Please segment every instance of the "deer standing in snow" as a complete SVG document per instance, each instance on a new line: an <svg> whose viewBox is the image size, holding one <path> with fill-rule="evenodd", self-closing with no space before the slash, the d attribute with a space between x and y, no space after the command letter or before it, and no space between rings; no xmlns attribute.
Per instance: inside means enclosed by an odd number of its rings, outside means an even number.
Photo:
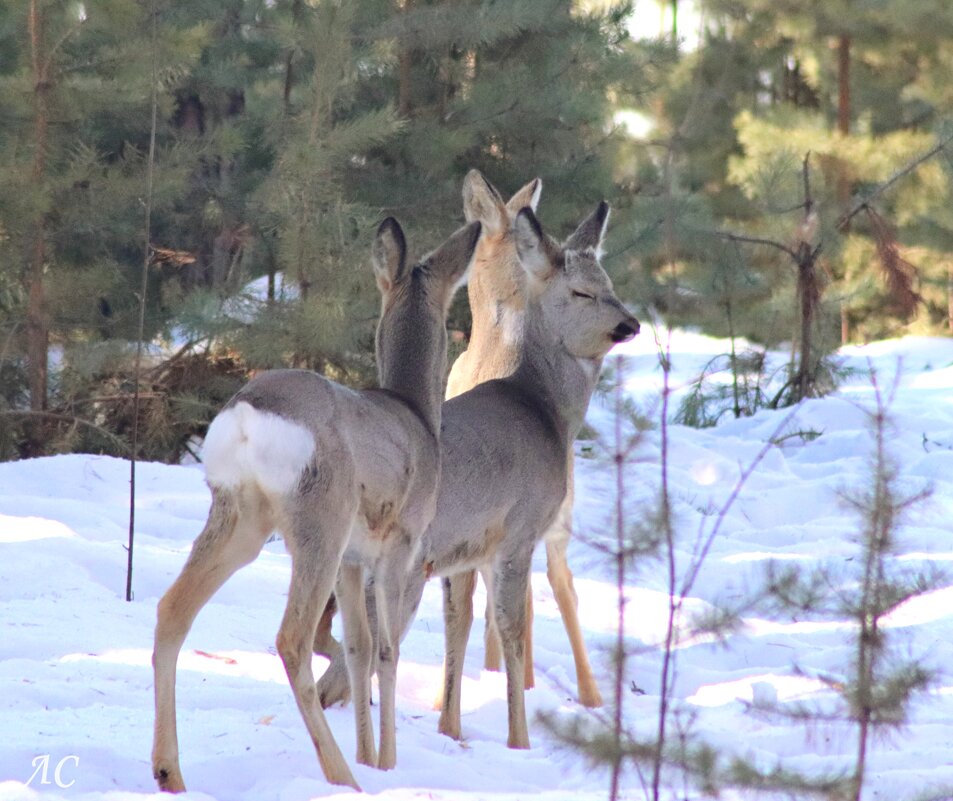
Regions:
<svg viewBox="0 0 953 801"><path fill-rule="evenodd" d="M525 274L519 263L512 225L513 219L522 207L529 206L536 211L542 182L537 178L522 188L505 204L497 190L475 169L466 176L464 187L464 208L467 221L480 220L484 231L474 259L474 266L467 286L473 324L469 348L456 360L450 371L446 396L451 399L483 382L511 374L518 365L527 303ZM553 524L544 536L547 558L547 576L553 591L573 653L580 702L587 707L601 706L602 699L591 668L577 613L577 599L566 553L572 532L573 484L573 450L569 448L568 488L566 497ZM501 642L493 608L492 572L484 569L481 573L487 589L484 665L486 669L497 671L500 667ZM525 650L525 688L534 687L532 653L532 626L527 624ZM532 621L532 591L527 594L527 620Z"/></svg>
<svg viewBox="0 0 953 801"><path fill-rule="evenodd" d="M582 423L604 357L613 344L633 338L640 324L619 302L597 257L608 216L608 206L603 202L562 246L544 234L531 208L523 207L510 222L518 268L525 271L522 330L512 374L483 383L445 402L441 431L443 462L435 515L423 538L420 555L408 574L400 629L408 630L429 574L443 576L446 653L440 732L460 738L460 690L465 649L473 616L472 597L476 569L491 573L492 613L502 637L509 717L508 746L515 748L529 747L524 703L526 608L533 550L560 512L569 487L571 446ZM334 660L318 686L323 695L340 692L340 662Z"/></svg>
<svg viewBox="0 0 953 801"><path fill-rule="evenodd" d="M605 355L615 343L629 340L639 332L639 322L622 306L597 258L608 218L608 204L602 203L562 246L545 235L531 208L523 207L510 222L519 265L525 272L525 304L516 360L511 375L482 383L444 403L441 440L444 457L436 513L424 536L420 554L427 571L410 570L405 610L419 601L426 574L443 576L446 653L443 702L438 730L452 737L460 738L460 696L465 650L473 615L472 597L476 568L490 575L491 610L501 637L503 660L507 677L508 745L513 748L529 748L524 696L528 593L533 549L553 524L564 505L571 480L570 457Z"/></svg>
<svg viewBox="0 0 953 801"><path fill-rule="evenodd" d="M537 178L523 187L506 203L497 191L477 170L470 170L462 187L466 220L482 222L483 233L478 244L467 287L472 319L472 332L467 350L454 362L448 377L446 397L450 399L486 381L511 375L519 363L527 305L526 274L519 261L513 226L515 217L522 207L537 208L542 182ZM572 530L573 482L573 450L568 450L568 492L556 518L544 537L547 555L547 573L573 652L580 703L588 707L601 706L602 699L590 665L577 613L577 599L566 554ZM315 650L332 658L332 664L318 683L322 704L327 705L346 700L348 693L346 674L338 645L330 635L332 608L322 618ZM480 571L487 589L484 668L496 671L500 669L501 643L493 604L492 571L487 568ZM529 590L526 598L528 622L524 649L525 669L524 686L528 689L534 686L532 654L532 596Z"/></svg>
<svg viewBox="0 0 953 801"><path fill-rule="evenodd" d="M378 228L372 258L383 305L375 340L380 390L353 391L306 370L278 370L264 373L247 384L212 422L205 443L206 475L213 494L209 518L178 578L159 602L154 652L156 718L152 763L160 789L177 792L185 789L179 765L175 707L175 676L178 653L198 611L236 570L254 560L273 529L281 532L292 559L291 585L276 643L296 700L328 782L358 787L319 705L310 661L318 618L334 588L343 615L348 672L354 700L358 762L386 769L395 766L395 682L401 629L399 623L403 589L422 535L434 514L440 463L439 435L447 340L445 322L452 294L468 268L482 227L474 221L455 233L437 250L414 265L408 265L404 235L398 223L390 217ZM364 568L375 578L377 666L381 693L379 758L369 709L373 641L366 614Z"/></svg>

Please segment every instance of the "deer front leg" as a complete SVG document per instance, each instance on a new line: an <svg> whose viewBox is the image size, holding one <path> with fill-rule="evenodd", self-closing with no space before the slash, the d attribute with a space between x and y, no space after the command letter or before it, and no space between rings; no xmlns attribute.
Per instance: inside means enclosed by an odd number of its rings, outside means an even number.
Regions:
<svg viewBox="0 0 953 801"><path fill-rule="evenodd" d="M525 552L510 558L498 557L495 577L497 621L502 640L504 662L507 678L508 736L507 746L516 749L526 749L530 748L524 698L525 662L526 601L529 582L532 551L531 547Z"/></svg>
<svg viewBox="0 0 953 801"><path fill-rule="evenodd" d="M486 590L487 597L485 615L484 646L484 669L495 672L500 670L501 663L502 645L499 632L497 627L493 585L492 570L489 566L480 570Z"/></svg>
<svg viewBox="0 0 953 801"><path fill-rule="evenodd" d="M547 575L559 608L564 627L569 638L574 659L579 699L584 706L594 708L602 705L602 698L591 668L578 617L578 600L567 558L568 545L572 535L572 516L574 497L574 460L570 451L568 469L568 490L555 521L545 535L547 558Z"/></svg>
<svg viewBox="0 0 953 801"><path fill-rule="evenodd" d="M578 617L578 601L573 582L573 577L566 559L565 542L554 541L546 543L547 555L547 575L555 597L570 643L574 658L580 704L590 708L600 707L603 701L590 664L584 639Z"/></svg>
<svg viewBox="0 0 953 801"><path fill-rule="evenodd" d="M493 599L493 582L491 569L485 568L480 572L487 590L486 623L484 635L485 654L484 659L484 669L495 672L500 670L502 647L502 642L496 620L495 603ZM524 689L531 689L535 686L532 625L534 616L533 609L532 587L531 582L527 589L526 606L526 621L524 639Z"/></svg>
<svg viewBox="0 0 953 801"><path fill-rule="evenodd" d="M270 525L257 503L249 499L241 506L236 495L215 490L207 523L194 544L182 572L158 604L153 656L155 699L155 723L152 756L153 773L160 789L169 792L182 792L186 789L179 765L175 700L176 664L183 643L199 611L235 571L254 560L270 532Z"/></svg>
<svg viewBox="0 0 953 801"><path fill-rule="evenodd" d="M535 685L533 653L533 634L532 629L534 617L533 601L531 577L527 580L525 608L527 613L524 624L524 689L533 689Z"/></svg>
<svg viewBox="0 0 953 801"><path fill-rule="evenodd" d="M443 693L442 707L438 727L439 732L457 740L461 739L461 688L466 647L473 618L473 604L472 599L476 572L471 570L443 579L445 638L446 652L444 666Z"/></svg>

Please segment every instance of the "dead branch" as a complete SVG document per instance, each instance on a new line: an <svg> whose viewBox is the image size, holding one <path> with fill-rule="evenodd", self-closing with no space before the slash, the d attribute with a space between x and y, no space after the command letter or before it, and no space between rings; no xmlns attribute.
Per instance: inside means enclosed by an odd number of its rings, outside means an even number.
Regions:
<svg viewBox="0 0 953 801"><path fill-rule="evenodd" d="M932 148L919 156L914 160L897 171L889 178L856 204L840 218L836 226L838 231L843 232L852 219L858 214L869 207L871 203L879 197L901 179L915 170L922 164L947 149L953 141L953 135L950 135Z"/></svg>

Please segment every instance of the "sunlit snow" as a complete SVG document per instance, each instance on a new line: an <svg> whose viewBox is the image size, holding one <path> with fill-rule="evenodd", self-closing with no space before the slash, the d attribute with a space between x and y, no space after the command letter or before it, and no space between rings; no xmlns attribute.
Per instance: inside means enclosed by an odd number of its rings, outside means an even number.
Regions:
<svg viewBox="0 0 953 801"><path fill-rule="evenodd" d="M843 363L854 370L843 389L829 398L805 401L777 433L786 412L768 411L701 430L670 426L669 481L678 533L676 564L681 573L704 542L743 470L776 437L724 518L679 618L680 625L720 603L739 605L762 585L768 563L809 568L823 564L847 585L858 569L858 522L843 497L868 485L872 437L866 425L874 394L866 372L874 366L884 395L894 392L888 442L904 493L931 489L930 498L907 515L893 569L906 575L942 573L938 588L895 608L884 628L901 658L918 658L940 673L934 692L915 701L903 733L872 742L867 798L953 797L953 579L948 575L953 557L953 339L911 337L842 349ZM157 601L178 572L207 514L209 497L200 466L139 465L134 602L124 602L129 465L119 460L82 454L0 464L0 799L81 798L85 801L130 801L152 797L152 638ZM351 707L329 710L329 722L364 791L384 799L595 801L606 797L607 776L559 745L534 716L549 710L563 720L579 713L572 657L546 573L545 552L538 548L533 575L536 688L527 693L532 749L507 750L505 678L483 670L483 588L479 587L463 685L463 743L439 735L433 703L440 683L443 642L440 583L429 583L417 619L403 644L398 679L398 767L386 773L354 764L354 725ZM228 582L200 613L180 657L177 690L181 763L191 798L224 801L297 801L355 796L325 782L273 645L288 587L289 560L280 541ZM855 746L854 732L841 724L802 725L760 713L765 704L831 704L831 688L846 675L855 653L853 624L840 618L773 616L761 610L748 612L736 633L722 646L680 633L674 698L682 720L711 745L769 768L778 762L809 773L848 770ZM613 566L599 548L613 539L614 480L611 466L591 443L577 443L575 537L570 550L582 625L604 696L608 698L617 613ZM632 654L624 701L629 725L648 736L654 729L668 600L665 562L644 559L633 570L626 591L625 635ZM615 352L625 356L625 392L656 419L663 379L650 326ZM657 336L670 347L673 364L671 415L694 377L729 344L688 331ZM659 434L655 430L642 443L626 475L626 510L632 521L650 510L659 486ZM612 436L612 393L595 398L587 420L605 438ZM638 778L630 773L624 785L629 798L642 798ZM777 352L768 361L781 365L789 354Z"/></svg>

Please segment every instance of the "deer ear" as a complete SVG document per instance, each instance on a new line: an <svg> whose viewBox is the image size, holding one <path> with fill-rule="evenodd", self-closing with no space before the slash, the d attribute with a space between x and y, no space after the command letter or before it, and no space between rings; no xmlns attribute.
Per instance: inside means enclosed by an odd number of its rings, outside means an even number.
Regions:
<svg viewBox="0 0 953 801"><path fill-rule="evenodd" d="M469 171L464 181L463 188L463 198L464 212L467 222L480 221L489 233L495 233L501 230L505 223L506 207L499 193L478 170L473 169Z"/></svg>
<svg viewBox="0 0 953 801"><path fill-rule="evenodd" d="M506 203L506 207L510 214L517 214L523 207L528 207L535 212L537 208L542 188L542 182L540 178L535 178L524 186L514 194L510 200Z"/></svg>
<svg viewBox="0 0 953 801"><path fill-rule="evenodd" d="M534 212L530 207L524 207L518 213L513 223L513 229L517 253L521 264L528 275L538 281L545 281L552 275L554 268L550 244Z"/></svg>
<svg viewBox="0 0 953 801"><path fill-rule="evenodd" d="M595 211L581 223L565 243L565 249L580 251L588 249L599 252L608 222L610 207L606 201L601 201Z"/></svg>
<svg viewBox="0 0 953 801"><path fill-rule="evenodd" d="M464 280L471 263L482 228L481 222L477 221L468 224L459 229L453 234L435 251L427 257L426 261L432 271L443 276L447 281L449 285L455 288Z"/></svg>
<svg viewBox="0 0 953 801"><path fill-rule="evenodd" d="M372 258L375 275L379 288L383 292L389 291L402 276L406 265L406 241L400 225L394 217L388 217L379 226L372 250Z"/></svg>

